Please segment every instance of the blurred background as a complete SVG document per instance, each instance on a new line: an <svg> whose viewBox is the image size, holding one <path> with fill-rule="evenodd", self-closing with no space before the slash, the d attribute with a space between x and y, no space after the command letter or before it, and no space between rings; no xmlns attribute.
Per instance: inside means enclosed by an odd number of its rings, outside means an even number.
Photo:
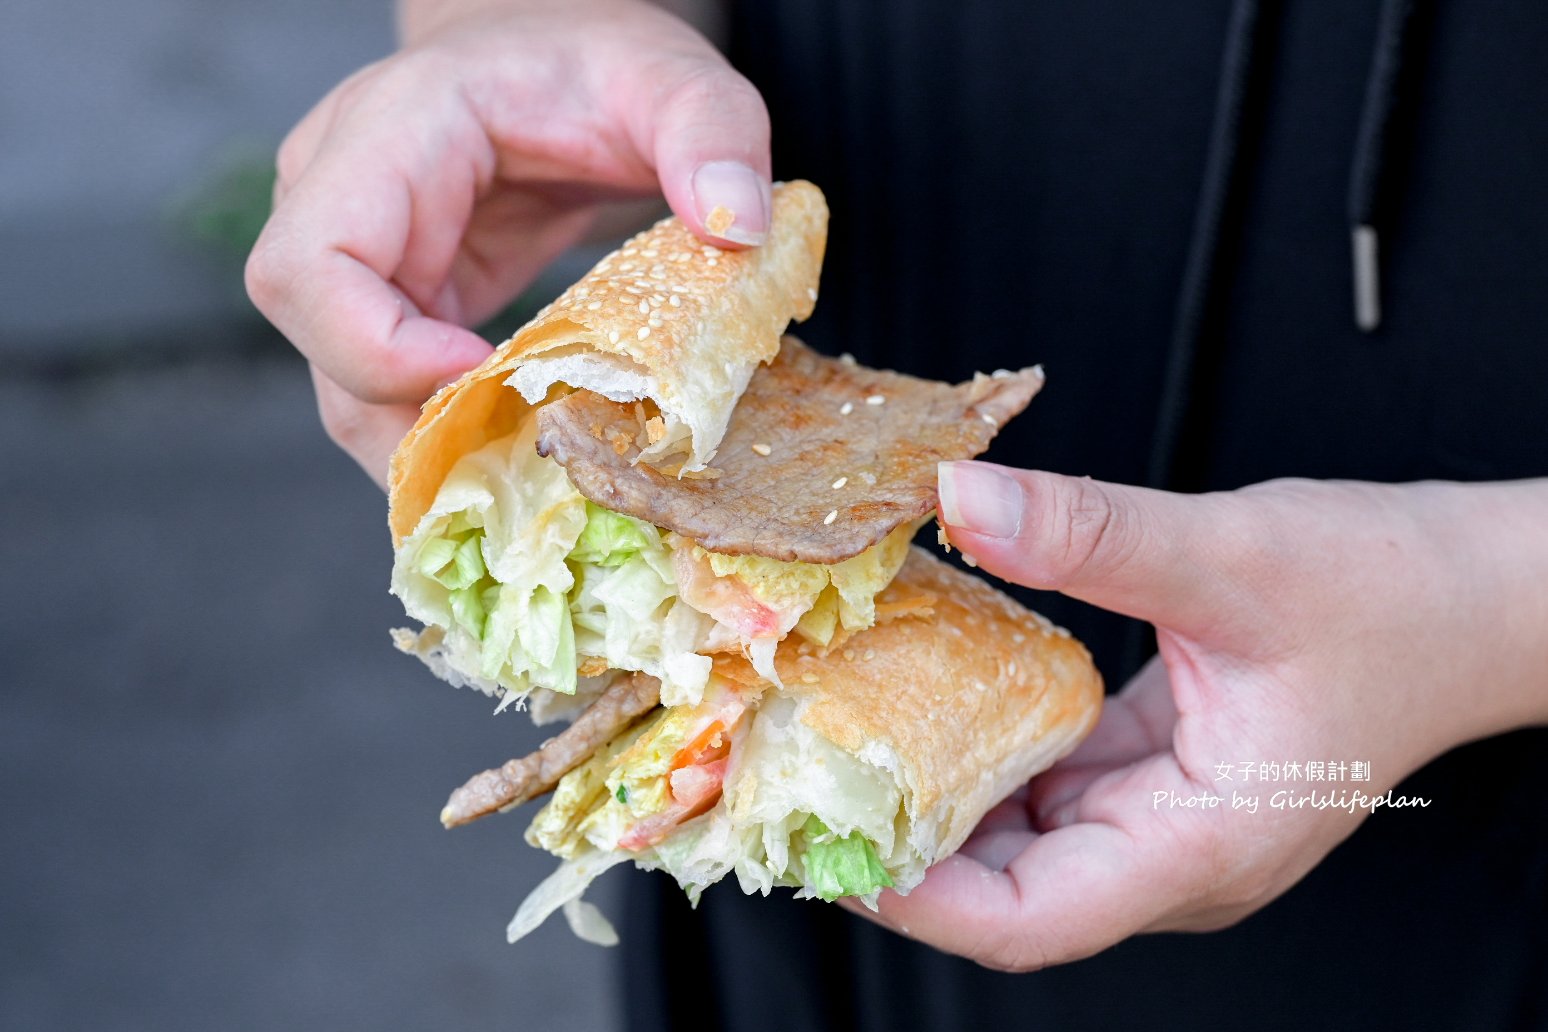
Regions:
<svg viewBox="0 0 1548 1032"><path fill-rule="evenodd" d="M339 79L392 49L388 0L247 4L224 0L8 0L0 9L0 706L0 1029L489 1028L606 1029L617 1025L610 952L577 942L557 919L515 948L504 943L504 923L553 862L520 842L525 813L446 834L435 819L448 791L473 772L534 747L542 736L519 714L492 715L484 697L452 691L392 649L386 631L404 618L386 589L391 557L382 495L322 434L303 364L246 303L241 261L266 212L274 149L288 128ZM614 913L621 872L592 896Z"/></svg>

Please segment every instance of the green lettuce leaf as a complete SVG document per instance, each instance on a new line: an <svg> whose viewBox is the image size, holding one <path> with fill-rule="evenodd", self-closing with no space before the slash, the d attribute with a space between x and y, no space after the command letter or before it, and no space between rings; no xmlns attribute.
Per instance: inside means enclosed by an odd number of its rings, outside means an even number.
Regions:
<svg viewBox="0 0 1548 1032"><path fill-rule="evenodd" d="M834 835L820 819L814 815L809 817L801 830L805 838L803 864L806 886L824 900L831 901L843 896L862 896L893 885L893 881L884 868L873 844L857 830L841 838Z"/></svg>
<svg viewBox="0 0 1548 1032"><path fill-rule="evenodd" d="M578 655L602 657L613 669L643 669L663 679L664 689L695 699L708 677L711 660L694 652L708 629L708 619L676 601L676 584L671 554L658 528L584 500L558 464L537 454L533 420L521 429L461 458L446 478L430 510L396 552L392 587L413 617L446 631L442 647L448 666L492 692L494 686L522 695L539 686L566 695L576 691Z"/></svg>
<svg viewBox="0 0 1548 1032"><path fill-rule="evenodd" d="M654 527L642 521L605 509L587 500L586 507L587 522L568 558L573 563L610 567L622 565L639 552L661 547L660 535Z"/></svg>

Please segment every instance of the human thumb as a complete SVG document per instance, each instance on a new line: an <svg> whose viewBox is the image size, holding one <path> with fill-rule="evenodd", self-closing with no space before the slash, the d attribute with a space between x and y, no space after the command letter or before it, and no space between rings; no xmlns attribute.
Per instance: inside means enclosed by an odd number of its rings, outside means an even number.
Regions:
<svg viewBox="0 0 1548 1032"><path fill-rule="evenodd" d="M1058 591L1101 607L1182 631L1194 630L1211 620L1231 582L1230 547L1239 536L1218 496L1190 496L972 461L942 462L938 470L939 514L951 543L993 575L1024 586Z"/></svg>
<svg viewBox="0 0 1548 1032"><path fill-rule="evenodd" d="M771 218L771 175L768 114L762 98L753 86L715 54L674 68L671 79L651 92L650 110L639 113L649 121L650 148L661 188L672 210L701 238L729 247L756 246L765 241Z"/></svg>

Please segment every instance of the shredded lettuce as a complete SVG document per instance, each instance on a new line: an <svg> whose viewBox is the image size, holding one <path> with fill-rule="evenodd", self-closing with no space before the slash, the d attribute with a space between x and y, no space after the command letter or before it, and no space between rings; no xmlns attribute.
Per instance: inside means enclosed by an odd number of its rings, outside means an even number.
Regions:
<svg viewBox="0 0 1548 1032"><path fill-rule="evenodd" d="M588 501L586 505L587 522L568 558L571 563L589 564L600 567L615 567L623 564L640 552L660 547L660 533L655 527L637 519L613 512Z"/></svg>
<svg viewBox="0 0 1548 1032"><path fill-rule="evenodd" d="M630 854L620 851L607 853L592 851L577 855L563 863L530 893L520 906L507 928L507 942L514 943L537 928L552 912L580 899L587 887L608 869L632 859ZM600 913L577 913L567 909L566 915L573 931L584 939L603 945L616 944L616 935Z"/></svg>
<svg viewBox="0 0 1548 1032"><path fill-rule="evenodd" d="M816 895L830 902L842 896L863 896L895 884L882 863L873 844L857 830L841 837L834 834L817 816L811 815L800 829L805 841L802 857L805 885Z"/></svg>
<svg viewBox="0 0 1548 1032"><path fill-rule="evenodd" d="M522 429L462 458L448 475L429 512L398 551L392 587L412 616L444 633L438 644L439 661L467 682L516 699L539 687L566 695L576 691L578 658L600 656L611 669L642 670L660 678L669 701L696 701L709 675L711 659L696 654L713 622L676 601L677 587L669 552L657 527L590 503L577 492L560 466L536 453L534 420Z"/></svg>
<svg viewBox="0 0 1548 1032"><path fill-rule="evenodd" d="M565 601L575 579L565 560L588 523L585 502L559 466L535 453L535 423L530 421L523 429L463 457L450 471L429 511L397 552L391 585L411 616L445 633L439 649L447 665L470 680L522 696L536 686L567 694L575 690L574 632Z"/></svg>
<svg viewBox="0 0 1548 1032"><path fill-rule="evenodd" d="M511 700L540 687L566 695L576 691L578 658L599 657L611 669L640 670L660 678L664 705L696 705L710 674L712 659L698 654L715 630L715 621L680 600L669 541L659 528L585 500L556 463L536 454L536 421L529 420L521 429L462 458L449 473L428 513L397 552L392 587L412 616L444 633L437 646L439 660L460 677ZM738 576L761 602L780 612L784 631L794 625L808 639L826 645L840 626L853 632L874 623L874 595L890 580L905 557L912 527L903 527L858 557L830 566L703 552L716 576ZM777 683L771 640L753 642L756 669Z"/></svg>

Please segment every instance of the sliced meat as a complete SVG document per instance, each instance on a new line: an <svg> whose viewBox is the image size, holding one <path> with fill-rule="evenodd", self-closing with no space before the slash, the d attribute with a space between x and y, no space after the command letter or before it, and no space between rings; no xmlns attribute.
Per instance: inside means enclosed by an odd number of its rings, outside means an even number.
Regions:
<svg viewBox="0 0 1548 1032"><path fill-rule="evenodd" d="M936 463L971 458L983 452L1003 424L1022 411L1044 382L1040 367L986 376L956 386L868 368L819 355L788 336L776 361L756 372L736 408L707 475L673 476L671 462L656 468L639 459L642 444L648 445L636 403L619 403L579 390L538 409L538 451L562 464L580 492L595 503L680 533L715 552L829 564L860 554L902 523L923 517L935 508Z"/></svg>
<svg viewBox="0 0 1548 1032"><path fill-rule="evenodd" d="M617 680L563 732L547 741L533 753L477 775L452 794L440 817L448 829L549 792L566 773L585 762L602 746L659 703L660 681L648 675L638 673Z"/></svg>

